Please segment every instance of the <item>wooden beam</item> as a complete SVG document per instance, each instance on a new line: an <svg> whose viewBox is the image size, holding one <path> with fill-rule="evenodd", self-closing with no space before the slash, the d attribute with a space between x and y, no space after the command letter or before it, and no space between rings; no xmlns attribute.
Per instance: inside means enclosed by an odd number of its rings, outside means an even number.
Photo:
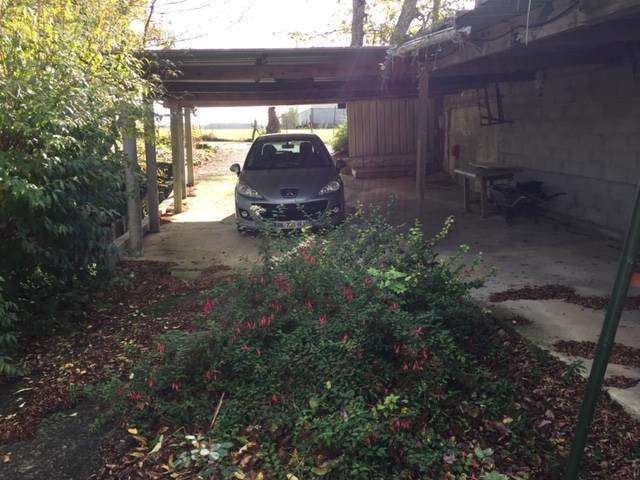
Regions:
<svg viewBox="0 0 640 480"><path fill-rule="evenodd" d="M524 45L523 37L526 21L526 15L518 16L476 33L468 43L473 43L474 48L467 48L466 44L453 46L453 50L448 49L437 56L433 70L438 71L445 70L451 67L493 55L513 51L531 49L538 45L584 47L588 45L599 45L620 41L633 41L640 37L640 31L637 27L637 18L629 18L617 21L617 17L622 14L630 16L640 14L640 6L636 0L598 0L598 8L588 11L581 9L579 4L572 0L553 2L551 12L543 8L532 12L527 46Z"/></svg>
<svg viewBox="0 0 640 480"><path fill-rule="evenodd" d="M179 113L179 173L182 187L181 189L182 199L187 199L187 193L186 174L185 169L186 165L185 156L185 139L184 116L184 108L179 108Z"/></svg>
<svg viewBox="0 0 640 480"><path fill-rule="evenodd" d="M125 183L127 198L127 217L129 237L129 255L136 257L142 256L143 251L142 242L143 235L142 224L142 211L140 197L140 192L136 174L138 169L135 130L135 124L132 118L127 118L123 120L123 148L125 155Z"/></svg>
<svg viewBox="0 0 640 480"><path fill-rule="evenodd" d="M149 233L156 233L160 231L160 223L158 185L157 172L156 143L156 137L154 116L153 101L147 101L146 108L144 126L144 135L145 153L147 176L147 200L149 215Z"/></svg>
<svg viewBox="0 0 640 480"><path fill-rule="evenodd" d="M426 61L419 73L418 98L416 114L417 115L416 130L416 138L417 142L416 151L416 186L417 208L417 218L420 222L424 223L425 205L426 181L426 166L428 151L428 139L429 101L429 72Z"/></svg>
<svg viewBox="0 0 640 480"><path fill-rule="evenodd" d="M182 180L180 174L180 157L183 150L180 140L182 127L180 108L177 106L172 106L170 109L170 127L171 135L172 157L173 188L174 202L174 213L178 214L182 212Z"/></svg>
<svg viewBox="0 0 640 480"><path fill-rule="evenodd" d="M187 186L193 186L194 184L193 146L192 132L191 123L191 108L184 108L185 130L186 154L187 178Z"/></svg>
<svg viewBox="0 0 640 480"><path fill-rule="evenodd" d="M268 65L262 66L248 66L226 65L213 66L199 65L183 65L175 69L156 72L166 81L186 82L217 81L256 81L270 79L294 79L317 78L330 78L347 80L354 77L367 76L379 74L379 62L375 61L368 64L356 65L349 62L342 64L330 63L296 66L272 66Z"/></svg>

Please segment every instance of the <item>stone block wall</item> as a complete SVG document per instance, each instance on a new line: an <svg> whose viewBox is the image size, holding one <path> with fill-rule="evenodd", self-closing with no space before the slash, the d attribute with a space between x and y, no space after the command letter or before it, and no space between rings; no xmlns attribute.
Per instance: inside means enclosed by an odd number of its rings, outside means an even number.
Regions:
<svg viewBox="0 0 640 480"><path fill-rule="evenodd" d="M615 236L622 236L626 230L640 177L640 78L630 64L590 66L551 69L540 72L536 81L501 85L505 117L514 123L481 127L477 93L470 91L445 97L447 164L450 171L456 166L471 163L483 163L519 167L524 169L518 178L544 181L548 192L564 191L568 193L548 205L551 211L588 223ZM456 159L451 152L456 150L460 153Z"/></svg>

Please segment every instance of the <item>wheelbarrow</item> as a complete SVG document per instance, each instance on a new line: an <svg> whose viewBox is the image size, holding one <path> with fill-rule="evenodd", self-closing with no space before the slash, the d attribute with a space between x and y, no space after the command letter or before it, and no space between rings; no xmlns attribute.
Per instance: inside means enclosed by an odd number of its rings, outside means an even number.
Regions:
<svg viewBox="0 0 640 480"><path fill-rule="evenodd" d="M537 224L542 207L547 203L560 196L566 195L565 191L548 195L543 188L543 182L537 181L527 181L527 182L507 183L495 183L490 186L491 197L499 212L504 216L507 223L512 224L515 218L519 216L524 217L532 217Z"/></svg>

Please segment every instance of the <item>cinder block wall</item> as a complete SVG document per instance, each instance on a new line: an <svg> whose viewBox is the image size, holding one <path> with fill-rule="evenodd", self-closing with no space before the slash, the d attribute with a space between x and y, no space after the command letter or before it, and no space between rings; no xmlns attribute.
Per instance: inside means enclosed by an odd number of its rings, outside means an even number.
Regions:
<svg viewBox="0 0 640 480"><path fill-rule="evenodd" d="M632 64L622 65L577 67L546 70L537 81L501 85L505 117L515 123L481 127L477 93L473 90L446 97L445 102L448 165L449 169L472 162L521 167L523 171L518 178L542 180L550 192L563 191L569 194L547 205L554 212L591 225L615 236L622 236L626 230L640 177L640 78L634 76ZM452 145L460 145L460 155L457 159L452 156Z"/></svg>

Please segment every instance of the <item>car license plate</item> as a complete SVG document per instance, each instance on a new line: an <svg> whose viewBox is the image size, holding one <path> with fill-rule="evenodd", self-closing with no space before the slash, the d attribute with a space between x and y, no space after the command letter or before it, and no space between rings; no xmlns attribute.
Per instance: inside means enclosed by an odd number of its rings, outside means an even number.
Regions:
<svg viewBox="0 0 640 480"><path fill-rule="evenodd" d="M275 227L281 229L298 229L302 228L306 226L308 222L304 220L300 220L296 221L278 221L274 222Z"/></svg>

